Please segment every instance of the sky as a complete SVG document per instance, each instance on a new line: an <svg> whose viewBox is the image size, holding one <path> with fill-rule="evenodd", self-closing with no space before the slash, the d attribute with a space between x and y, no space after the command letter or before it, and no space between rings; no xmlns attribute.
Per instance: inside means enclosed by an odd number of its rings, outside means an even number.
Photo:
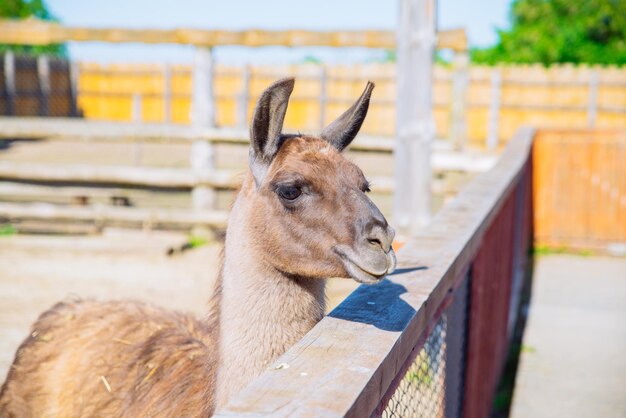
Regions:
<svg viewBox="0 0 626 418"><path fill-rule="evenodd" d="M50 11L66 25L96 27L152 28L169 29L179 27L186 27L206 29L275 29L346 30L377 29L394 30L398 19L399 0L261 0L89 0L46 0ZM495 28L507 27L509 0L438 0L438 28L445 29L463 27L468 31L471 46L487 46L496 42ZM300 62L308 56L313 56L326 62L346 63L373 60L383 57L384 51L360 49L296 48L266 47L262 48L220 47L215 50L216 61L229 64L258 63L285 63ZM171 45L116 44L94 43L70 43L69 50L72 58L86 61L107 62L185 63L193 60L193 48L189 46Z"/></svg>

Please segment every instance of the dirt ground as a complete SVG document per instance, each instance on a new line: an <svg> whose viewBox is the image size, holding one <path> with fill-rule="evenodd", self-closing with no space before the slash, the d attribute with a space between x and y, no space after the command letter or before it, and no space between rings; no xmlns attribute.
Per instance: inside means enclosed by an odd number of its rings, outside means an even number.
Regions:
<svg viewBox="0 0 626 418"><path fill-rule="evenodd" d="M102 236L53 236L17 235L0 237L0 380L3 381L19 344L27 335L31 325L38 315L58 301L71 297L94 298L101 300L127 298L142 300L173 309L204 314L217 272L221 248L220 244L210 244L172 256L165 255L169 247L181 245L187 238L183 234L167 232L147 232L127 230L106 230ZM350 280L332 279L328 287L329 307L333 307L356 287L356 283Z"/></svg>

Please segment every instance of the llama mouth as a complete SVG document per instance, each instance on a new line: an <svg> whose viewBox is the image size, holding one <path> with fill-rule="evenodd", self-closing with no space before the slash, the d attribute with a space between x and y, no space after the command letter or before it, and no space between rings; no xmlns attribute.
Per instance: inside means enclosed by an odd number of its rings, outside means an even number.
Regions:
<svg viewBox="0 0 626 418"><path fill-rule="evenodd" d="M346 271L351 278L360 283L367 284L374 284L380 282L386 275L391 273L395 270L396 264L396 257L394 252L392 249L387 253L385 254L386 260L386 266L383 272L377 271L373 268L367 268L364 264L366 263L358 263L353 259L357 257L350 257L341 249L336 248L335 251L339 256L343 264Z"/></svg>

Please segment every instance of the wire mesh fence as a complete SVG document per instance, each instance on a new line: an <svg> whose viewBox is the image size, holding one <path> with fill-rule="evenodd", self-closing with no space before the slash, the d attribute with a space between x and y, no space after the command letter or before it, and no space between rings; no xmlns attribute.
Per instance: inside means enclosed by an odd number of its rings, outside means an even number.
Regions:
<svg viewBox="0 0 626 418"><path fill-rule="evenodd" d="M469 281L466 277L455 293L452 302L438 320L400 381L382 413L374 415L384 418L434 418L445 417L449 418L461 416L463 396L463 377L464 371L468 289Z"/></svg>
<svg viewBox="0 0 626 418"><path fill-rule="evenodd" d="M385 418L400 417L407 418L430 417L444 417L445 405L446 333L447 316L443 315L439 320L398 386L381 417Z"/></svg>

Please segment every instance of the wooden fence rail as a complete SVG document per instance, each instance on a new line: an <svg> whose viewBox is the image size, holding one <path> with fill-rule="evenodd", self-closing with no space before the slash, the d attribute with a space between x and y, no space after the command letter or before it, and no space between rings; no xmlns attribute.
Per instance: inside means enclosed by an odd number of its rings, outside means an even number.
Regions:
<svg viewBox="0 0 626 418"><path fill-rule="evenodd" d="M94 192L84 193L87 186L100 187L105 186L112 190L124 187L159 190L175 190L191 192L193 211L214 212L216 216L224 217L225 213L215 198L210 205L199 205L193 199L194 193L210 193L214 196L217 190L234 190L239 186L243 173L243 167L216 168L220 153L216 150L210 157L210 167L194 168L193 163L198 154L197 143L205 143L235 147L241 151L249 146L247 130L207 128L198 129L177 125L121 123L90 121L82 119L0 117L0 139L42 141L84 141L96 143L134 143L135 148L146 144L170 143L189 146L189 166L173 168L113 165L90 165L88 160L77 164L28 163L11 161L0 161L0 181L11 184L22 183L24 189L19 195L29 199L48 198L58 192L39 188L37 192L26 188L27 184L70 187L76 191L79 185L81 192L72 196L90 201ZM433 169L438 172L457 171L468 173L482 172L490 168L497 160L495 155L461 153L451 150L444 143L436 143L432 157ZM386 138L361 136L350 146L350 152L357 154L367 154L377 158L386 157L390 165L394 142ZM395 183L391 175L374 172L370 179L374 193L381 195L391 195L395 189ZM0 200L15 200L15 187L0 187ZM440 196L451 192L443 183L434 182L431 189ZM0 216L19 221L18 211L4 212L0 206ZM189 215L187 225L193 227L200 218ZM38 211L31 211L32 204L28 204L24 209L32 219ZM127 195L116 191L110 197ZM133 223L133 217L129 215L129 224Z"/></svg>
<svg viewBox="0 0 626 418"><path fill-rule="evenodd" d="M306 46L352 47L359 47L391 49L395 48L396 38L394 31L328 31L290 30L277 31L265 30L209 30L182 28L169 30L149 29L105 28L71 27L52 22L35 19L17 20L0 19L0 43L32 45L44 45L74 41L91 41L120 43L137 42L151 44L159 44L168 43L193 45L203 47L227 46L231 45L252 47L275 46L301 47ZM467 37L464 29L452 29L438 32L438 48L457 50L467 50Z"/></svg>
<svg viewBox="0 0 626 418"><path fill-rule="evenodd" d="M519 307L519 297L530 262L528 256L532 233L531 174L531 148L534 132L523 128L515 136L494 168L476 178L457 198L438 213L432 223L400 251L398 271L378 285L360 287L218 413L218 417L240 416L244 417L339 416L355 417L384 416L460 416L471 418L488 416Z"/></svg>

